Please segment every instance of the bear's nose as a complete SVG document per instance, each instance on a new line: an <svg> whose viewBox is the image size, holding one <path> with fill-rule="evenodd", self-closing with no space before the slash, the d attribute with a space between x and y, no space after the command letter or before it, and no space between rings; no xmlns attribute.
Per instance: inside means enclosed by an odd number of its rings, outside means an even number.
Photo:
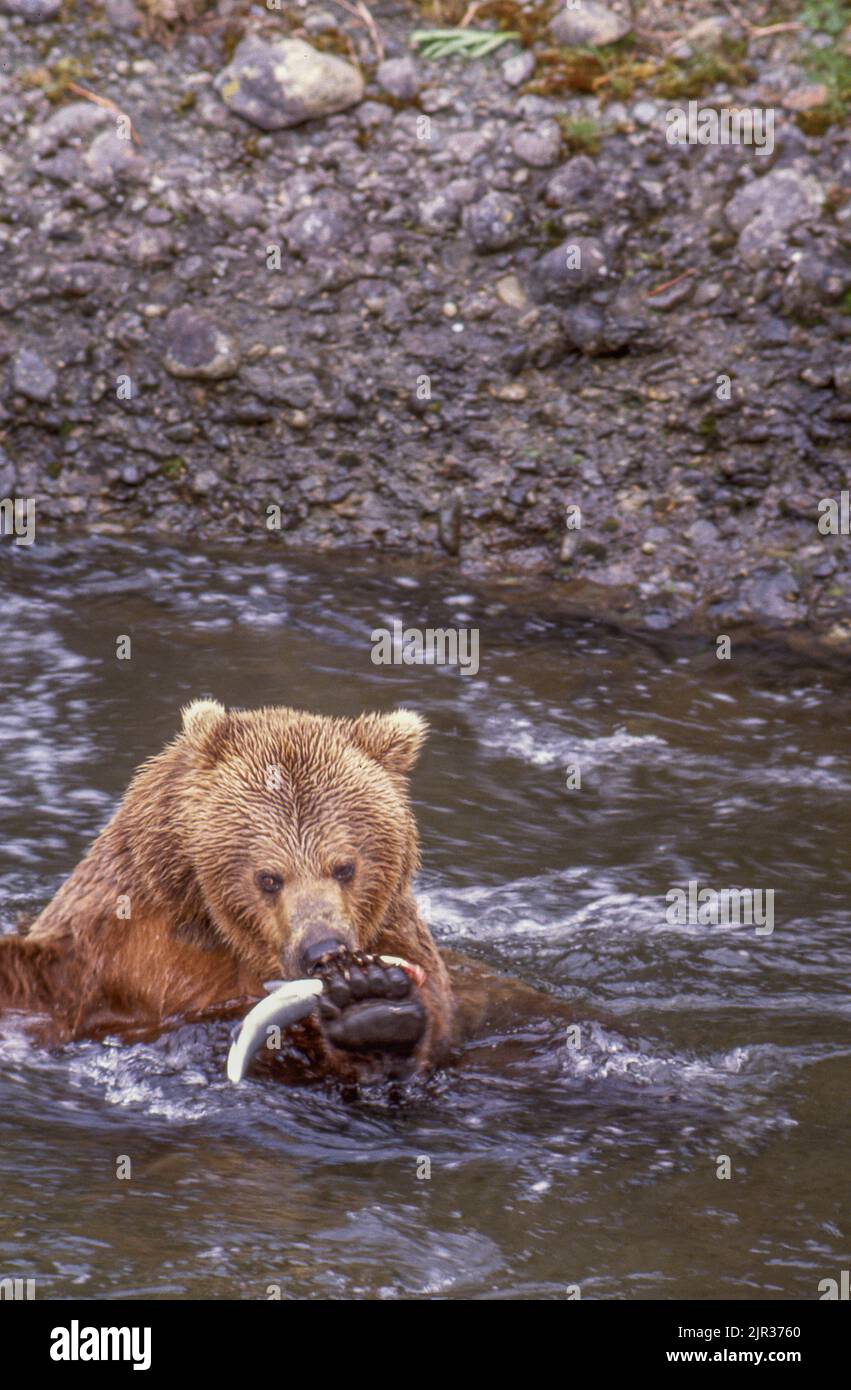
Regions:
<svg viewBox="0 0 851 1390"><path fill-rule="evenodd" d="M331 937L326 937L320 940L307 944L301 952L299 958L300 968L305 974L309 974L326 962L345 953L347 947L339 938Z"/></svg>

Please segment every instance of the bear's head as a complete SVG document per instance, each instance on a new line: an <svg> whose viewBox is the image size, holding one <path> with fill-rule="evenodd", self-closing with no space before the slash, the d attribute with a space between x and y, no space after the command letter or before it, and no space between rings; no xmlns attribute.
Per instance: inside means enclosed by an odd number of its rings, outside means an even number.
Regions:
<svg viewBox="0 0 851 1390"><path fill-rule="evenodd" d="M285 708L229 711L215 701L197 700L183 711L183 731L177 741L183 765L177 831L204 907L220 938L263 976L303 976L329 941L354 949L370 950L418 866L417 828L408 801L407 778L428 730L418 714L405 710L353 719L323 717Z"/></svg>

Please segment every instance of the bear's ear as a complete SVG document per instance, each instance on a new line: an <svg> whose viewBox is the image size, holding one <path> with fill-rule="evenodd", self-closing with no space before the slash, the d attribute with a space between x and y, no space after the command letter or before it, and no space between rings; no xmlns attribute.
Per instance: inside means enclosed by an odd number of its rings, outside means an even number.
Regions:
<svg viewBox="0 0 851 1390"><path fill-rule="evenodd" d="M411 770L428 733L428 725L420 715L410 710L400 709L386 715L363 715L351 724L351 735L354 742L360 749L391 773L405 774Z"/></svg>
<svg viewBox="0 0 851 1390"><path fill-rule="evenodd" d="M210 764L214 763L223 750L228 737L230 720L226 708L216 701L205 699L198 699L183 708L182 715L183 737L192 749Z"/></svg>

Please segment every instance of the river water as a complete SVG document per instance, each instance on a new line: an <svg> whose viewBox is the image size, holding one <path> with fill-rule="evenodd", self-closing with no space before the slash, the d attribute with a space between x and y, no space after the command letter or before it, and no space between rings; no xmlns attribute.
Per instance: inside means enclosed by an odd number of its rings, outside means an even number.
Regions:
<svg viewBox="0 0 851 1390"><path fill-rule="evenodd" d="M185 1026L153 1043L89 1042L40 1051L13 1015L0 1021L0 1275L36 1278L36 1297L397 1298L586 1298L812 1298L851 1261L851 967L849 823L851 699L847 673L743 647L721 662L712 641L681 647L553 617L515 591L353 558L304 561L269 543L207 550L126 540L87 538L1 549L0 930L37 911L73 867L118 800L135 766L175 734L181 704L203 693L235 705L281 703L346 716L403 702L428 716L433 734L412 782L425 859L417 890L438 939L573 1005L582 1046L569 1046L562 1026L527 1029L472 1049L461 1064L399 1098L377 1090L358 1099L256 1079L234 1091L223 1078L229 1025ZM475 678L440 665L373 666L369 633L397 618L412 627L478 627L481 667ZM666 893L692 880L702 887L774 890L774 931L667 922ZM120 636L132 637L132 661L115 659ZM566 767L580 768L581 788L567 788ZM115 1176L122 1155L132 1160L130 1180Z"/></svg>

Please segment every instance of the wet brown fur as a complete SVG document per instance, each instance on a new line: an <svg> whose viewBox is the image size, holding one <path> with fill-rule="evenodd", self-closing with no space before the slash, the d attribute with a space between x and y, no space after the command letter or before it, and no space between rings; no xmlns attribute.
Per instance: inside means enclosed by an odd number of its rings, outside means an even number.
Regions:
<svg viewBox="0 0 851 1390"><path fill-rule="evenodd" d="M118 1031L133 1035L181 1018L236 1008L262 996L265 979L298 977L298 952L308 933L327 929L366 951L399 955L422 966L427 975L422 995L429 1022L415 1062L426 1070L444 1057L452 1033L453 1001L447 970L415 905L410 884L419 862L416 826L408 800L407 776L426 734L425 722L410 711L337 720L283 708L233 712L204 699L185 709L183 730L167 747L138 770L114 816L25 937L0 938L0 1007L49 1016L49 1036L63 1040ZM355 1065L331 1048L315 1025L304 1030L315 1066L347 1076ZM272 901L256 885L257 872L278 872L286 885ZM341 885L330 875L335 866L348 860L357 866L351 885ZM129 905L129 918L118 913L122 903Z"/></svg>

